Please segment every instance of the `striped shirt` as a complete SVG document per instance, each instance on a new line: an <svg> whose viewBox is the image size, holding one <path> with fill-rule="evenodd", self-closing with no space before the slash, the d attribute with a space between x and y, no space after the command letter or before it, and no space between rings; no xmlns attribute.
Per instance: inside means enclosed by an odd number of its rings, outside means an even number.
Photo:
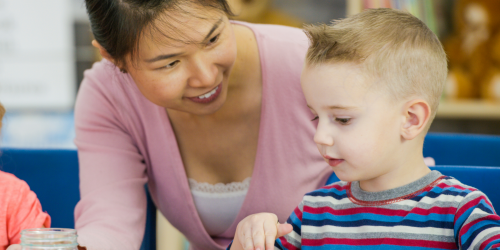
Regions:
<svg viewBox="0 0 500 250"><path fill-rule="evenodd" d="M437 171L433 171L420 179L401 187L380 192L365 192L359 186L359 182L337 182L305 195L302 201L289 218L287 222L293 226L293 232L276 240L275 249L329 249L342 250L367 249L500 249L500 218L496 213L486 195L474 188L463 184L452 177L444 176Z"/></svg>

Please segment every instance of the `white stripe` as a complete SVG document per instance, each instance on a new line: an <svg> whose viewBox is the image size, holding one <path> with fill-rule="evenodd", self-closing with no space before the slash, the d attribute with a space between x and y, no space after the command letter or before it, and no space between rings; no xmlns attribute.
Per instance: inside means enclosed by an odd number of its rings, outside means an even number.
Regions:
<svg viewBox="0 0 500 250"><path fill-rule="evenodd" d="M293 231L285 236L290 237L292 238L298 242L301 242L301 236L296 233L296 232L292 230Z"/></svg>
<svg viewBox="0 0 500 250"><path fill-rule="evenodd" d="M344 198L340 200L337 199L330 196L323 197L311 196L304 196L304 198L303 200L311 203L328 202L337 205L352 203L349 199L350 198Z"/></svg>
<svg viewBox="0 0 500 250"><path fill-rule="evenodd" d="M307 233L321 233L325 232L342 233L349 233L353 234L358 233L400 233L423 234L429 234L443 236L454 236L454 233L453 229L446 229L430 227L420 228L421 227L398 226L391 227L379 226L372 226L350 227L340 227L328 225L319 227L313 226L302 226L302 234Z"/></svg>

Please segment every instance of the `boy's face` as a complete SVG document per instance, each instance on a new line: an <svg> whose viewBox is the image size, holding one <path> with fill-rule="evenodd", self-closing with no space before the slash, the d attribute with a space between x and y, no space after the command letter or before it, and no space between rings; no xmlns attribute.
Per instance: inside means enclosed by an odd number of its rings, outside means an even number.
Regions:
<svg viewBox="0 0 500 250"><path fill-rule="evenodd" d="M361 67L353 64L341 63L324 63L314 66L306 66L303 71L301 81L304 94L311 111L319 118L317 129L314 139L321 154L332 167L338 178L344 181L362 181L371 180L388 173L398 167L395 160L401 143L400 131L403 122L401 105L390 101L388 94L384 93L383 88L377 89L373 86L378 83L361 72Z"/></svg>

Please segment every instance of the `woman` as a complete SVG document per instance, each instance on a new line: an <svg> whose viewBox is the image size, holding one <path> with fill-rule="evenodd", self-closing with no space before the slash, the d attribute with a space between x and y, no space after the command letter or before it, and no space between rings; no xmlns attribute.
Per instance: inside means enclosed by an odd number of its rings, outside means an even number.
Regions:
<svg viewBox="0 0 500 250"><path fill-rule="evenodd" d="M193 249L224 249L233 237L237 223L248 214L266 211L276 213L281 221L285 220L304 193L323 185L331 172L313 143L314 124L300 87L300 74L307 47L307 38L301 30L282 26L260 25L228 21L231 12L225 0L194 0L190 1L168 0L85 0L95 39L92 44L98 48L105 59L86 72L79 92L75 109L76 137L80 163L81 199L75 210L76 224L80 244L88 249L138 249L144 232L146 201L144 186L146 182L156 205L169 221L187 237Z"/></svg>

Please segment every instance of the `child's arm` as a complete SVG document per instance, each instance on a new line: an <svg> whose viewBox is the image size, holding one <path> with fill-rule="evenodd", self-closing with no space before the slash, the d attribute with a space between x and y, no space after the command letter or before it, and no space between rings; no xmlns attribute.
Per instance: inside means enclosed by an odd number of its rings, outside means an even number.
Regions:
<svg viewBox="0 0 500 250"><path fill-rule="evenodd" d="M32 228L50 227L50 216L43 211L41 205L35 193L31 191L27 183L19 179L12 174L6 173L0 171L0 184L3 188L0 195L0 205L6 206L5 215L7 219L5 223L7 234L5 236L9 244L16 244L20 243L20 234L23 229Z"/></svg>
<svg viewBox="0 0 500 250"><path fill-rule="evenodd" d="M455 216L455 226L454 224L455 237L461 249L500 249L500 216L496 214L491 203L483 193L479 191L473 191L466 196L457 209Z"/></svg>
<svg viewBox="0 0 500 250"><path fill-rule="evenodd" d="M294 211L288 219L286 224L279 224L275 214L267 213L254 214L247 217L238 224L233 242L228 248L231 250L265 250L276 249L273 247L284 250L301 249L301 230L303 205L301 203Z"/></svg>

